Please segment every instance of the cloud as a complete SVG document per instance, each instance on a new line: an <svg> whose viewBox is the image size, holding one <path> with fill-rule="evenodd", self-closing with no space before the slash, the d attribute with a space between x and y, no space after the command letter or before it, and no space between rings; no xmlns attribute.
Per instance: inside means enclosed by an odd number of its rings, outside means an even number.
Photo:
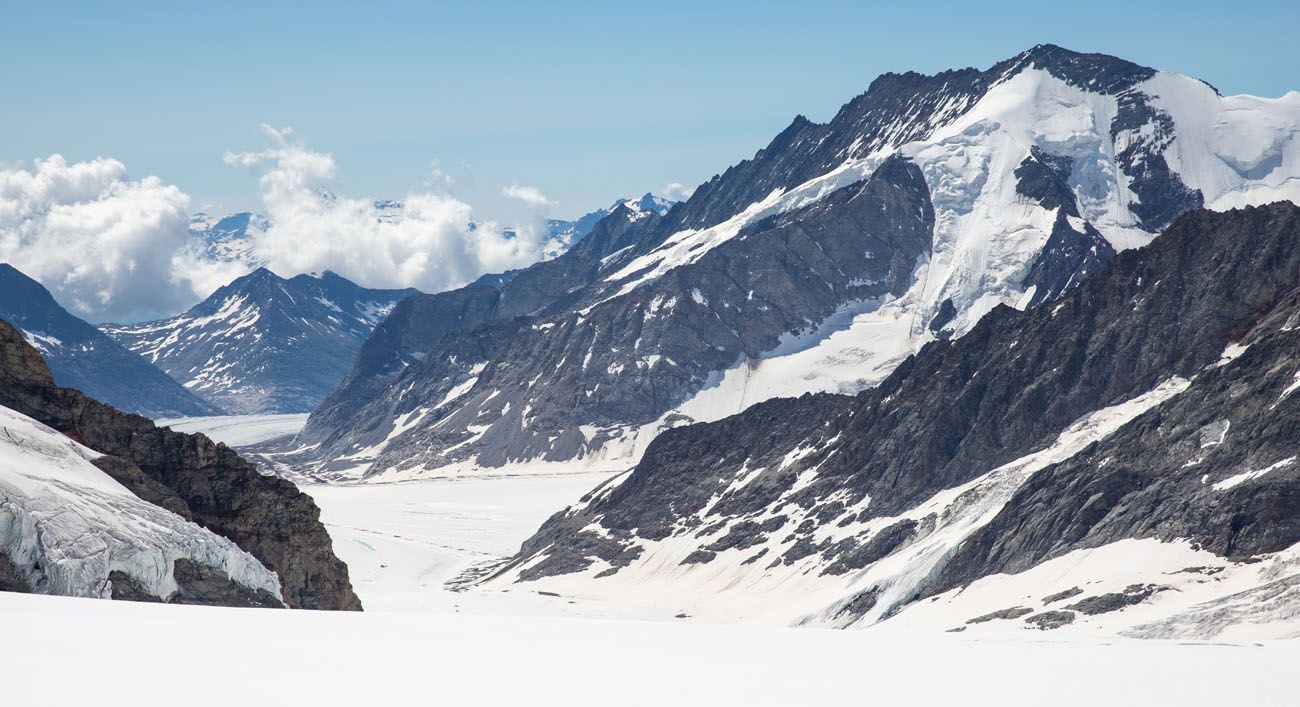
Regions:
<svg viewBox="0 0 1300 707"><path fill-rule="evenodd" d="M531 186L513 184L502 189L501 193L507 197L521 202L535 209L542 209L554 207L556 203L547 198L540 190Z"/></svg>
<svg viewBox="0 0 1300 707"><path fill-rule="evenodd" d="M393 202L337 195L331 190L339 170L332 155L308 148L289 128L260 127L268 146L260 151L226 153L225 163L253 171L267 226L250 229L247 251L237 260L217 257L188 231L191 200L183 191L154 177L131 180L122 161L103 158L71 164L57 154L30 165L0 166L0 261L9 262L50 289L61 305L92 321L130 322L167 316L182 310L261 263L283 276L331 270L368 287L415 287L432 293L460 286L486 273L527 266L543 257L545 228L540 212L554 204L534 187L511 185L502 192L529 205L537 214L511 228L475 218L472 207L447 193L452 181L434 163L424 188Z"/></svg>
<svg viewBox="0 0 1300 707"><path fill-rule="evenodd" d="M672 201L685 201L692 195L697 187L689 186L676 182L669 184L659 191L660 196Z"/></svg>
<svg viewBox="0 0 1300 707"><path fill-rule="evenodd" d="M475 221L470 205L439 191L409 193L397 202L377 202L373 199L338 196L329 187L339 171L333 156L313 150L291 136L293 131L262 126L270 145L265 151L225 154L226 163L254 170L258 175L259 196L270 226L253 233L252 255L282 276L329 269L369 287L415 287L431 293L459 286L486 272L506 270L533 263L542 256L541 230L528 226L508 230L491 221ZM530 187L517 187L521 199L546 198Z"/></svg>
<svg viewBox="0 0 1300 707"><path fill-rule="evenodd" d="M62 305L92 321L141 319L173 311L193 298L188 284L174 277L173 255L187 244L189 197L177 188L151 176L137 181L129 179L123 162L102 158L70 164L58 154L36 160L29 170L22 165L0 170L0 258L47 286Z"/></svg>

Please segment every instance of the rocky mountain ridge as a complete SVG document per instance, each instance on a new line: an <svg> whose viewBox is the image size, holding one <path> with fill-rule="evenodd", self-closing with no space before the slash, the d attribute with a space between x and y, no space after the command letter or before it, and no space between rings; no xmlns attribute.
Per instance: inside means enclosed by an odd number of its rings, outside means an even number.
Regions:
<svg viewBox="0 0 1300 707"><path fill-rule="evenodd" d="M363 342L398 301L418 293L415 289L383 290L363 288L332 272L283 278L264 268L259 268L221 288L183 314L163 320L129 325L104 325L103 330L116 341L154 364L191 390L233 414L306 412L312 409L346 374Z"/></svg>
<svg viewBox="0 0 1300 707"><path fill-rule="evenodd" d="M800 118L755 157L716 177L662 216L615 212L566 255L525 270L496 291L445 293L386 325L340 388L315 412L297 442L298 462L330 478L387 474L394 478L458 469L562 461L619 468L634 464L656 433L684 422L715 420L766 398L818 391L855 392L881 382L901 361L929 341L962 336L999 305L1023 308L1057 298L1103 266L1117 252L1147 244L1175 215L1202 205L1217 209L1299 196L1293 126L1300 126L1300 100L1221 96L1205 83L1110 57L1041 45L986 70L883 75L824 126ZM913 216L893 204L881 176L908 172ZM928 243L878 249L907 225L922 227ZM1254 137L1244 141L1227 138L1240 128ZM462 319L459 311L471 300L475 315ZM846 257L848 247L871 253L868 257Z"/></svg>
<svg viewBox="0 0 1300 707"><path fill-rule="evenodd" d="M127 411L155 417L209 415L220 414L221 409L185 388L149 362L111 339L94 326L73 315L57 303L47 289L8 264L0 263L0 316L19 328L29 343L39 350L60 385L75 388Z"/></svg>
<svg viewBox="0 0 1300 707"><path fill-rule="evenodd" d="M852 396L822 394L768 401L719 422L673 429L656 438L638 466L553 517L488 584L522 581L558 593L649 592L687 610L771 612L782 621L885 627L922 625L963 630L1105 626L1148 637L1212 637L1238 623L1280 617L1300 587L1295 419L1295 335L1300 309L1300 208L1289 202L1220 213L1197 211L1182 217L1150 246L1124 253L1059 300L1022 312L999 306L959 340L931 342L877 387ZM1012 605L1027 587L1045 597L1038 607ZM1090 583L1117 589L1091 598L1079 586Z"/></svg>

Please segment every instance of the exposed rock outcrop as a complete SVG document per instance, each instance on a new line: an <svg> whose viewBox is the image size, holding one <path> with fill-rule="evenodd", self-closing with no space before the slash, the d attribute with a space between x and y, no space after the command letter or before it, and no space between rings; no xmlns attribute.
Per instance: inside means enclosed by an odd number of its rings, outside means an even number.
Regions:
<svg viewBox="0 0 1300 707"><path fill-rule="evenodd" d="M313 501L286 480L259 474L257 469L226 447L200 435L188 435L157 427L148 419L119 411L74 390L57 386L40 356L11 325L0 321L0 404L34 419L111 458L97 459L97 466L145 500L172 511L231 540L279 575L287 605L296 608L359 610L361 606L349 583L347 568L333 553L331 541L319 519L319 510ZM196 577L195 581L210 582L210 578Z"/></svg>

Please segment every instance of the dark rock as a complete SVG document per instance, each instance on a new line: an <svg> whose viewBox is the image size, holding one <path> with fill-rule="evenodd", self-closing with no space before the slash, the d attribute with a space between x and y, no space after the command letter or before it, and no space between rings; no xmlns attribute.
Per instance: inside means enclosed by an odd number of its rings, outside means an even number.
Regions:
<svg viewBox="0 0 1300 707"><path fill-rule="evenodd" d="M701 549L693 551L679 564L685 565L696 564L706 564L712 561L716 556L716 552L705 549Z"/></svg>
<svg viewBox="0 0 1300 707"><path fill-rule="evenodd" d="M1168 114L1152 106L1148 95L1130 87L1118 94L1118 111L1111 125L1112 138L1126 131L1131 137L1126 148L1116 155L1116 159L1129 177L1128 187L1140 198L1128 207L1138 219L1141 226L1148 231L1161 231L1180 214L1204 206L1204 198L1200 191L1189 188L1169 166L1163 154L1175 138L1173 120Z"/></svg>
<svg viewBox="0 0 1300 707"><path fill-rule="evenodd" d="M858 592L838 609L835 615L837 619L848 619L855 620L863 616L874 608L880 595L880 590L877 586Z"/></svg>
<svg viewBox="0 0 1300 707"><path fill-rule="evenodd" d="M1067 216L1065 209L1061 209L1058 213L1048 240L1033 262L1022 284L1025 289L1034 288L1034 294L1027 306L1034 307L1046 302L1058 299L1066 292L1100 270L1116 253L1107 239L1089 223L1083 221L1082 232L1076 231Z"/></svg>
<svg viewBox="0 0 1300 707"><path fill-rule="evenodd" d="M11 592L30 593L31 589L29 578L13 565L11 560L7 554L0 553L0 592Z"/></svg>
<svg viewBox="0 0 1300 707"><path fill-rule="evenodd" d="M139 602L255 608L284 608L282 603L264 590L248 588L233 581L221 570L198 564L186 558L178 558L173 565L173 574L178 587L177 591L168 597L159 597L151 594L130 576L120 571L110 572L111 599Z"/></svg>
<svg viewBox="0 0 1300 707"><path fill-rule="evenodd" d="M1067 156L1051 155L1035 144L1030 148L1030 152L1013 173L1017 179L1016 190L1018 194L1028 197L1047 209L1052 210L1060 209L1063 214L1078 217L1079 213L1075 195L1069 184L1074 159Z"/></svg>
<svg viewBox="0 0 1300 707"><path fill-rule="evenodd" d="M1083 593L1083 590L1077 587L1072 587L1072 588L1056 593L1047 596L1042 599L1043 604L1049 604L1076 596Z"/></svg>
<svg viewBox="0 0 1300 707"><path fill-rule="evenodd" d="M1073 612L1067 611L1052 610L1032 615L1025 619L1025 622L1032 625L1040 630L1050 630L1062 627L1071 623L1077 618Z"/></svg>
<svg viewBox="0 0 1300 707"><path fill-rule="evenodd" d="M853 570L863 568L891 554L908 542L914 535L917 524L916 520L905 519L882 529L861 546L841 551L836 559L823 570L823 574L841 575Z"/></svg>
<svg viewBox="0 0 1300 707"><path fill-rule="evenodd" d="M706 385L711 374L776 347L783 335L823 321L847 301L865 300L907 290L917 261L929 246L934 216L920 169L903 159L889 159L868 180L843 188L805 209L761 220L700 258L613 301L605 301L622 283L606 283L569 294L566 279L542 275L560 266L525 270L500 292L493 319L472 330L452 332L420 361L404 370L364 412L372 421L326 429L310 421L299 442L326 444L316 454L340 454L362 440L384 440L395 417L429 407L429 400L443 400L456 385L471 385L453 404L427 411L414 426L390 442L373 467L376 471L396 465L437 465L471 457L488 466L526 459L568 460L599 447L603 439L587 440L581 428L650 423ZM601 266L580 261L587 247L599 253L617 245L617 230L602 225L559 260L573 268ZM327 401L328 409L362 415L352 403L340 398ZM501 310L512 307L518 316L507 321Z"/></svg>
<svg viewBox="0 0 1300 707"><path fill-rule="evenodd" d="M955 318L957 311L950 297L944 300L941 304L937 314L931 321L928 326L929 330L936 333L941 331L943 327Z"/></svg>
<svg viewBox="0 0 1300 707"><path fill-rule="evenodd" d="M644 550L640 547L620 538L605 538L595 533L583 533L576 537L577 542L573 545L567 545L550 554L542 561L522 571L519 576L520 581L530 581L553 575L569 573L583 570L592 565L595 557L612 565L596 577L610 576L639 557ZM497 575L514 565L507 565L497 570Z"/></svg>
<svg viewBox="0 0 1300 707"><path fill-rule="evenodd" d="M172 489L147 474L132 462L115 456L103 455L90 462L120 483L142 500L170 511L192 522L194 517L187 503Z"/></svg>
<svg viewBox="0 0 1300 707"><path fill-rule="evenodd" d="M761 558L768 553L768 548L762 548L758 552L741 562L741 566L752 564L756 562Z"/></svg>
<svg viewBox="0 0 1300 707"><path fill-rule="evenodd" d="M965 623L970 624L975 624L984 623L995 620L1002 620L1019 618L1028 614L1033 613L1033 609L1025 607L1013 607L996 611L970 619Z"/></svg>
<svg viewBox="0 0 1300 707"><path fill-rule="evenodd" d="M1155 585L1132 585L1123 592L1111 593L1090 597L1065 607L1086 615L1094 615L1116 611L1140 603L1156 593L1168 589L1168 587L1159 587Z"/></svg>

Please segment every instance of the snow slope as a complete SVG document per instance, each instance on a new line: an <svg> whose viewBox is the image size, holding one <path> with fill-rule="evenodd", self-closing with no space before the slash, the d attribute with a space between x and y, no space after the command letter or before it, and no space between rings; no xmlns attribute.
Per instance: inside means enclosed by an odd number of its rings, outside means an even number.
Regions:
<svg viewBox="0 0 1300 707"><path fill-rule="evenodd" d="M147 665L150 693L182 694L185 705L276 704L330 706L431 704L468 705L860 705L866 703L928 705L1179 705L1185 707L1237 704L1271 707L1294 704L1292 668L1300 657L1300 643L1284 642L1246 644L1116 640L1033 641L949 636L907 639L846 632L572 619L325 612L275 612L84 601L66 598L0 594L0 619L6 627L0 658L6 674L5 699L12 704L138 705L141 698L141 664ZM200 665L206 672L217 666L216 683L195 674ZM131 650L112 650L126 635L131 638Z"/></svg>
<svg viewBox="0 0 1300 707"><path fill-rule="evenodd" d="M160 427L168 427L175 431L189 434L202 433L214 441L224 443L231 447L241 447L296 434L305 424L308 413L296 414L238 415L174 418L155 420Z"/></svg>
<svg viewBox="0 0 1300 707"><path fill-rule="evenodd" d="M788 625L794 623L847 626L839 610L861 590L873 586L886 587L874 607L857 625L866 626L886 619L905 602L966 537L993 518L1031 474L1070 457L1095 442L1109 436L1135 418L1186 389L1188 382L1177 378L1131 400L1088 415L1061 433L1055 444L993 470L962 486L946 489L901 515L844 523L818 521L812 543L875 534L901 521L934 519L918 537L901 550L861 571L842 574L824 574L824 560L814 555L792 563L767 565L771 558L780 556L795 539L780 532L769 533L764 543L724 549L705 565L684 561L712 539L724 538L740 523L761 525L771 520L790 530L813 518L797 504L775 504L757 517L736 517L712 526L708 536L698 537L686 522L679 525L678 533L662 540L644 542L642 554L611 576L599 576L613 566L602 559L583 571L521 581L526 570L546 558L546 550L483 583L489 589L524 586L586 601L618 602L659 618L684 613L711 621ZM571 516L614 490L626 473L564 512ZM738 493L764 470L760 467L738 478L715 498ZM871 503L870 496L857 505L843 508L842 518L854 518ZM812 454L818 450L808 446L792 453L792 458ZM788 491L789 496L812 480L811 475ZM698 515L704 521L707 509Z"/></svg>
<svg viewBox="0 0 1300 707"><path fill-rule="evenodd" d="M172 565L182 557L204 566L219 569L237 583L281 597L278 577L232 542L163 509L143 501L90 463L101 455L8 408L0 407L0 551L24 574L35 579L35 592L105 599L113 594L109 574L121 570L152 595L166 598L177 590Z"/></svg>

